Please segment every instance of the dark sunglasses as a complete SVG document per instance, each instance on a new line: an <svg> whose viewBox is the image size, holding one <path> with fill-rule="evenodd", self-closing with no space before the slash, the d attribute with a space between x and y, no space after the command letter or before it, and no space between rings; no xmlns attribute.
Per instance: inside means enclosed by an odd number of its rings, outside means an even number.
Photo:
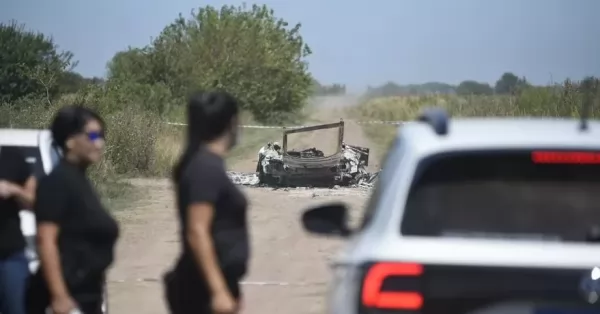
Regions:
<svg viewBox="0 0 600 314"><path fill-rule="evenodd" d="M89 140L91 141L95 141L100 139L104 139L105 137L103 130L98 132L86 132L86 134Z"/></svg>

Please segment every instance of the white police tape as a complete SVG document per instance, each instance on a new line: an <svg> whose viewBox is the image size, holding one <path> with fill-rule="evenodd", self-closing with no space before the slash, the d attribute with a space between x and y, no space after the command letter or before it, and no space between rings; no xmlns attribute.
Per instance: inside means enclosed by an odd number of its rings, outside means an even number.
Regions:
<svg viewBox="0 0 600 314"><path fill-rule="evenodd" d="M275 129L294 128L301 128L305 126L290 126L286 127L282 126L274 126L254 125L240 125L240 127L245 128L267 129ZM166 124L170 125L183 126L187 126L187 124L183 123L166 122Z"/></svg>
<svg viewBox="0 0 600 314"><path fill-rule="evenodd" d="M401 125L405 123L405 121L355 121L355 123L360 124L386 124L397 125Z"/></svg>
<svg viewBox="0 0 600 314"><path fill-rule="evenodd" d="M262 129L290 129L303 128L313 126L311 125L288 126L275 126L255 125L239 125L243 128ZM400 125L404 123L404 121L360 121L346 120L353 122L357 124L383 124L396 125ZM184 123L164 122L169 125L182 126L188 126Z"/></svg>
<svg viewBox="0 0 600 314"><path fill-rule="evenodd" d="M240 281L240 285L259 286L308 286L327 285L323 282L296 282L274 281ZM122 279L118 280L108 280L109 283L116 283L139 282L161 282L162 280L158 278L136 278L134 279L126 280Z"/></svg>

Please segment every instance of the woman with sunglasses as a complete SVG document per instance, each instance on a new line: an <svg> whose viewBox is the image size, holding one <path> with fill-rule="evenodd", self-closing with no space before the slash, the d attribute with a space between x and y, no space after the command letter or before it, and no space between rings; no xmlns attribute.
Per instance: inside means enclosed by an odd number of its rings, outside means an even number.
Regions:
<svg viewBox="0 0 600 314"><path fill-rule="evenodd" d="M61 109L52 121L51 130L54 141L63 153L62 161L49 175L41 179L37 191L37 197L34 208L38 225L38 247L41 263L41 268L31 281L27 302L29 314L45 314L48 308L55 314L65 314L77 310L86 314L101 314L102 294L106 271L113 261L114 246L119 232L117 223L102 205L86 173L87 168L101 159L104 146L104 122L95 112L80 106L69 106Z"/></svg>
<svg viewBox="0 0 600 314"><path fill-rule="evenodd" d="M164 277L167 301L172 314L196 314L207 313L230 314L239 312L241 295L239 281L245 275L249 257L249 240L246 215L247 203L245 196L233 183L226 174L225 157L237 141L238 127L238 104L235 98L225 92L195 93L188 102L188 141L186 149L174 171L179 218L181 229L180 233L183 250L173 270Z"/></svg>

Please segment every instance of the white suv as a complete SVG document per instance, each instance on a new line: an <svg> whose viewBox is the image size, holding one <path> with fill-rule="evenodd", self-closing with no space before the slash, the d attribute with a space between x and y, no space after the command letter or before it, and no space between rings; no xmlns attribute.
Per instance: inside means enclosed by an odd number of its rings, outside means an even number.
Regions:
<svg viewBox="0 0 600 314"><path fill-rule="evenodd" d="M57 165L60 159L59 153L52 144L52 138L49 130L26 129L0 129L0 147L18 147L25 156L27 162L31 165L35 175L38 179L45 175L49 174L53 168ZM36 246L36 222L34 213L29 210L23 210L20 212L21 224L21 228L27 242L26 255L29 261L29 267L32 274L37 272L39 265L39 261ZM103 314L108 314L107 301L106 284L104 291Z"/></svg>
<svg viewBox="0 0 600 314"><path fill-rule="evenodd" d="M347 208L342 204L330 204L308 210L302 216L304 228L313 233L349 237L349 242L333 264L333 281L329 298L329 314L405 313L436 314L505 314L565 314L600 313L600 232L600 122L590 122L587 128L580 128L579 121L574 119L489 118L449 119L444 111L433 109L424 113L418 120L402 125L387 157L359 228L349 226Z"/></svg>

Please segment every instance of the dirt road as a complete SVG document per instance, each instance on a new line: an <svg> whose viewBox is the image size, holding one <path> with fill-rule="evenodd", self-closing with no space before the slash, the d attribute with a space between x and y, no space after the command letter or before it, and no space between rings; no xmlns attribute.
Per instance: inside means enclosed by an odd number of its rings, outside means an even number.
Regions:
<svg viewBox="0 0 600 314"><path fill-rule="evenodd" d="M330 276L327 263L339 248L341 241L310 236L302 230L299 221L302 210L319 203L343 199L357 214L361 209L367 197L366 193L355 189L309 189L275 190L268 188L245 188L244 191L249 200L252 241L252 260L249 275L243 283L245 306L243 313L250 314L278 313L285 314L301 314L324 313L327 282ZM160 277L173 263L180 249L179 245L172 192L168 180L136 179L131 181L136 189L136 201L117 213L122 229L122 236L117 248L116 262L109 275L109 309L113 314L130 313L159 314L167 313L164 304ZM364 145L368 143L359 126L349 122L346 126L345 138L347 142ZM325 137L309 137L299 140L305 144L315 140L314 146L331 141ZM329 107L320 113L320 120L332 118L337 114ZM253 171L246 168L253 163L245 162L231 166L234 171Z"/></svg>

